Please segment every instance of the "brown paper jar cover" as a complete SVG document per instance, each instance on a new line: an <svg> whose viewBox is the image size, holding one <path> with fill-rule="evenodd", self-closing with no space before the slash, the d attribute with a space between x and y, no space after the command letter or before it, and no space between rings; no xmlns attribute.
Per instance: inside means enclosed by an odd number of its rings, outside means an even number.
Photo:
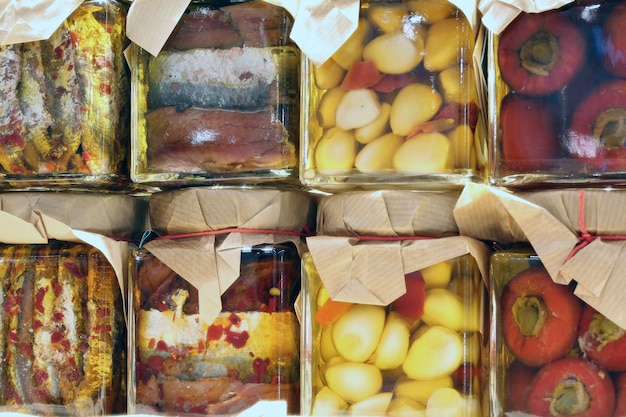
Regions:
<svg viewBox="0 0 626 417"><path fill-rule="evenodd" d="M132 378L133 394L129 400L131 411L139 413L175 413L179 415L236 414L264 400L284 401L290 414L299 413L300 329L294 306L300 286L300 232L311 217L311 198L303 192L256 188L207 188L199 187L158 193L151 196L150 213L153 230L172 235L206 231L219 233L200 236L156 239L131 254L131 319L135 330L131 337L134 342ZM293 231L291 235L279 235L278 231Z"/></svg>
<svg viewBox="0 0 626 417"><path fill-rule="evenodd" d="M299 190L294 191L257 187L193 187L169 191L165 191L153 194L149 202L149 216L152 229L158 233L170 234L196 232L232 228L269 229L299 232L310 222L314 207L311 196Z"/></svg>
<svg viewBox="0 0 626 417"><path fill-rule="evenodd" d="M378 191L358 191L348 192L321 197L319 203L317 213L317 234L331 236L356 236L361 235L384 236L424 236L437 237L457 235L458 231L452 212L458 198L459 194L455 192L442 192L391 190L380 190Z"/></svg>
<svg viewBox="0 0 626 417"><path fill-rule="evenodd" d="M33 222L33 212L39 212L76 230L99 234L112 238L133 239L138 239L147 227L148 209L148 201L144 198L121 194L64 192L26 192L12 193L0 193L0 211L4 212L26 222Z"/></svg>
<svg viewBox="0 0 626 417"><path fill-rule="evenodd" d="M299 111L298 78L300 51L288 37L294 20L284 8L260 0L242 1L222 1L209 0L191 2L161 50L154 56L136 45L129 51L133 89L132 114L131 178L136 183L159 185L209 185L226 182L244 183L252 181L280 181L297 182L298 115Z"/></svg>
<svg viewBox="0 0 626 417"><path fill-rule="evenodd" d="M67 188L102 189L124 190L128 185L127 153L130 133L130 80L123 52L128 42L125 32L127 5L116 0L98 1L89 0L82 3L54 32L48 39L0 46L3 118L0 129L0 138L3 144L0 150L0 187L16 189Z"/></svg>

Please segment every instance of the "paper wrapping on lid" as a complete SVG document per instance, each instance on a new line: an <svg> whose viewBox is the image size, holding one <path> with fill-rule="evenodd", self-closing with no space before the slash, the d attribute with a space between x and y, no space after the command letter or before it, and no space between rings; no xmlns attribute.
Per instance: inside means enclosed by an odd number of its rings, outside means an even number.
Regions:
<svg viewBox="0 0 626 417"><path fill-rule="evenodd" d="M147 214L147 202L141 199L123 195L107 194L103 195L92 194L41 192L0 193L0 242L8 244L45 244L51 239L73 242L82 242L100 250L115 270L121 290L125 288L129 248L128 239L141 233L145 229ZM121 295L125 300L125 291Z"/></svg>
<svg viewBox="0 0 626 417"><path fill-rule="evenodd" d="M626 193L619 190L583 190L571 189L510 193L497 188L483 185L473 184L465 186L454 212L461 234L481 239L493 240L501 243L528 242L540 258L547 271L555 282L566 284L573 280L577 283L575 292L577 296L620 326L626 329L626 312L623 307L626 288L623 277L626 273L626 217ZM583 226L594 238L590 243L573 253L580 241L579 237ZM500 225L508 225L509 234L496 231Z"/></svg>
<svg viewBox="0 0 626 417"><path fill-rule="evenodd" d="M238 189L194 187L156 193L150 197L150 220L152 228L163 237L144 244L145 248L172 270L198 289L199 301L199 316L207 323L212 323L222 310L221 296L240 275L241 248L262 244L277 244L291 242L303 253L303 240L299 234L310 222L313 207L311 197L303 191L283 191L275 189L251 188ZM179 235L198 232L215 232L219 233L179 238L167 238L167 235ZM247 230L245 232L227 231L234 228ZM294 233L280 235L281 231Z"/></svg>
<svg viewBox="0 0 626 417"><path fill-rule="evenodd" d="M376 191L347 193L322 198L318 207L317 236L307 238L307 246L322 281L332 299L339 301L386 305L406 293L404 275L447 260L468 254L475 258L482 275L487 277L488 247L481 242L468 237L458 236L452 212L459 193L438 193L402 191ZM380 237L407 238L398 240L362 240L374 236Z"/></svg>
<svg viewBox="0 0 626 417"><path fill-rule="evenodd" d="M482 15L482 21L485 27L495 34L500 34L521 12L532 13L538 13L556 9L573 2L573 0L480 0L478 7Z"/></svg>
<svg viewBox="0 0 626 417"><path fill-rule="evenodd" d="M48 39L54 32L83 2L83 0L68 0L64 1L52 0L7 0L0 3L0 45L14 44Z"/></svg>

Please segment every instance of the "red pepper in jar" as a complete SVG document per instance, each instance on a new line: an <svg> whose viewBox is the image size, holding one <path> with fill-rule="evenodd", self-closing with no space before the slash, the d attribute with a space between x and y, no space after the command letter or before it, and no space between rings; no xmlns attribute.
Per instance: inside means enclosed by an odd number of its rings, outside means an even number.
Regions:
<svg viewBox="0 0 626 417"><path fill-rule="evenodd" d="M527 365L538 367L564 356L572 347L578 334L577 328L581 315L582 308L581 303L568 286L555 283L544 269L536 268L531 268L520 273L510 280L503 289L501 300L503 337L510 350L516 358Z"/></svg>
<svg viewBox="0 0 626 417"><path fill-rule="evenodd" d="M515 359L509 366L506 371L505 384L505 411L510 412L527 412L527 400L531 384L537 372L537 368L531 367Z"/></svg>
<svg viewBox="0 0 626 417"><path fill-rule="evenodd" d="M548 161L559 157L561 152L559 137L559 117L556 108L552 102L543 97L537 98L523 97L518 94L512 93L505 97L502 104L500 116L502 145L502 158L510 168L527 171L541 169Z"/></svg>
<svg viewBox="0 0 626 417"><path fill-rule="evenodd" d="M540 13L523 13L506 28L500 36L498 50L498 63L503 81L514 91L529 95L545 95L558 91L568 83L582 67L586 53L586 42L581 32L572 21L557 12L544 12Z"/></svg>
<svg viewBox="0 0 626 417"><path fill-rule="evenodd" d="M615 375L613 379L616 393L616 403L615 410L613 415L616 417L621 417L626 416L626 372L622 372Z"/></svg>
<svg viewBox="0 0 626 417"><path fill-rule="evenodd" d="M549 364L539 370L529 391L528 404L529 413L537 416L600 417L611 417L615 406L615 392L612 380L606 371L584 358L563 358Z"/></svg>
<svg viewBox="0 0 626 417"><path fill-rule="evenodd" d="M606 69L614 75L622 78L626 77L626 34L623 27L626 20L626 4L620 2L611 12L604 23L603 30L603 39L604 53L603 62Z"/></svg>
<svg viewBox="0 0 626 417"><path fill-rule="evenodd" d="M603 83L582 100L573 113L567 143L568 150L573 157L586 160L604 168L621 168L626 167L626 80L615 79Z"/></svg>
<svg viewBox="0 0 626 417"><path fill-rule="evenodd" d="M621 372L626 370L626 330L622 329L609 319L589 305L584 306L579 326L579 344L581 349L586 356L609 371Z"/></svg>

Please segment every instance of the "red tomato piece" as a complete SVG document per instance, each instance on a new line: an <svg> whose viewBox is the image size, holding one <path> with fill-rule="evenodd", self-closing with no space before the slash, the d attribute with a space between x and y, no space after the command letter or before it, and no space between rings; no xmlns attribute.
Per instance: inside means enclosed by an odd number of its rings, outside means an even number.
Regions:
<svg viewBox="0 0 626 417"><path fill-rule="evenodd" d="M610 169L626 167L626 80L615 79L601 84L582 100L573 113L567 140L567 149L573 157L587 160L599 168Z"/></svg>
<svg viewBox="0 0 626 417"><path fill-rule="evenodd" d="M586 55L586 42L581 32L573 22L557 12L544 12L540 13L523 13L506 28L500 35L498 50L498 63L503 81L514 91L532 96L549 94L559 90L567 84L581 68Z"/></svg>
<svg viewBox="0 0 626 417"><path fill-rule="evenodd" d="M342 82L341 87L347 90L361 89L370 87L376 84L381 80L382 76L375 65L372 61L358 61L353 63L347 72Z"/></svg>
<svg viewBox="0 0 626 417"><path fill-rule="evenodd" d="M412 321L416 320L422 317L424 311L425 289L425 281L420 271L416 271L405 275L406 293L395 300L391 303L391 310L395 311L404 317Z"/></svg>
<svg viewBox="0 0 626 417"><path fill-rule="evenodd" d="M501 127L502 157L509 168L524 171L533 171L547 168L550 161L559 157L561 153L561 148L559 138L559 122L560 118L557 109L553 103L544 98L534 98L524 97L517 94L509 94L504 99L501 107L500 120Z"/></svg>
<svg viewBox="0 0 626 417"><path fill-rule="evenodd" d="M531 384L537 372L537 368L531 367L515 359L509 366L506 371L505 386L504 410L511 412L515 411L522 412L527 412L527 400Z"/></svg>
<svg viewBox="0 0 626 417"><path fill-rule="evenodd" d="M611 417L615 406L615 392L612 380L608 373L603 369L583 358L563 358L549 364L539 370L529 390L528 405L529 413L536 416L557 417Z"/></svg>
<svg viewBox="0 0 626 417"><path fill-rule="evenodd" d="M620 2L611 12L604 23L603 30L604 55L603 62L606 69L615 76L626 78L626 35L624 31L624 23L626 20L626 5Z"/></svg>
<svg viewBox="0 0 626 417"><path fill-rule="evenodd" d="M609 371L621 372L626 370L626 330L622 329L609 319L589 305L584 306L579 326L579 344L581 349L586 356Z"/></svg>
<svg viewBox="0 0 626 417"><path fill-rule="evenodd" d="M614 417L622 417L626 416L626 372L622 372L615 375L613 379L616 393L616 404L614 413Z"/></svg>
<svg viewBox="0 0 626 417"><path fill-rule="evenodd" d="M510 280L503 289L501 300L502 331L505 342L515 357L526 365L538 367L564 356L572 347L578 335L577 328L581 315L582 308L580 300L574 295L570 287L555 283L543 268L532 268L522 272Z"/></svg>

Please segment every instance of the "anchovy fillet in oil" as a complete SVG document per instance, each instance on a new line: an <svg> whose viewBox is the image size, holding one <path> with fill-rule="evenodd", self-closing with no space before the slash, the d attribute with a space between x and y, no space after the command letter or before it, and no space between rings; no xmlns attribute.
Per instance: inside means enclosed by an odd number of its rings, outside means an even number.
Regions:
<svg viewBox="0 0 626 417"><path fill-rule="evenodd" d="M58 144L53 144L49 132L52 125L52 117L49 111L46 98L47 93L41 42L29 42L22 45L22 69L19 96L21 108L24 117L25 139L24 159L31 169L37 172L49 172L54 170L54 166L47 166L43 161L59 156L62 151Z"/></svg>
<svg viewBox="0 0 626 417"><path fill-rule="evenodd" d="M0 45L0 91L4 92L0 103L0 165L5 172L13 174L24 173L28 171L24 164L22 159L24 144L24 117L20 109L18 91L21 74L21 50L20 45Z"/></svg>
<svg viewBox="0 0 626 417"><path fill-rule="evenodd" d="M7 296L10 300L9 317L7 360L8 366L8 383L7 390L10 397L6 399L8 404L23 405L27 406L33 402L32 393L33 388L31 376L32 370L32 339L31 335L33 302L32 298L33 288L33 270L28 264L27 259L30 254L30 248L22 246L15 249L14 260L10 276Z"/></svg>
<svg viewBox="0 0 626 417"><path fill-rule="evenodd" d="M57 370L53 365L54 352L52 348L56 332L56 316L54 312L55 289L57 285L56 272L56 258L49 256L49 249L44 246L34 250L38 256L33 260L34 266L32 325L33 338L32 350L33 354L32 377L35 385L46 403L58 401L60 394L58 381L59 377Z"/></svg>
<svg viewBox="0 0 626 417"><path fill-rule="evenodd" d="M70 160L77 153L81 143L82 117L84 110L80 96L80 90L75 68L76 56L74 41L65 21L43 45L44 61L46 76L49 82L48 91L51 111L54 121L52 132L53 137L58 136L64 148L63 154L59 161L58 170L66 171Z"/></svg>
<svg viewBox="0 0 626 417"><path fill-rule="evenodd" d="M74 402L75 414L87 416L102 414L108 407L106 402L110 400L105 393L104 388L111 388L113 381L113 355L119 334L116 311L119 306L119 292L116 274L106 258L96 248L90 248L88 258L87 287L87 322L88 346L85 353L84 372L84 378L79 384Z"/></svg>
<svg viewBox="0 0 626 417"><path fill-rule="evenodd" d="M86 295L86 254L83 246L72 245L67 248L62 248L59 253L58 274L57 280L58 286L55 303L55 313L59 318L60 323L58 330L64 332L63 337L54 348L57 353L55 357L55 365L59 371L60 379L60 390L64 404L73 404L78 386L83 377L83 351L86 345L85 322L85 316L83 306Z"/></svg>

